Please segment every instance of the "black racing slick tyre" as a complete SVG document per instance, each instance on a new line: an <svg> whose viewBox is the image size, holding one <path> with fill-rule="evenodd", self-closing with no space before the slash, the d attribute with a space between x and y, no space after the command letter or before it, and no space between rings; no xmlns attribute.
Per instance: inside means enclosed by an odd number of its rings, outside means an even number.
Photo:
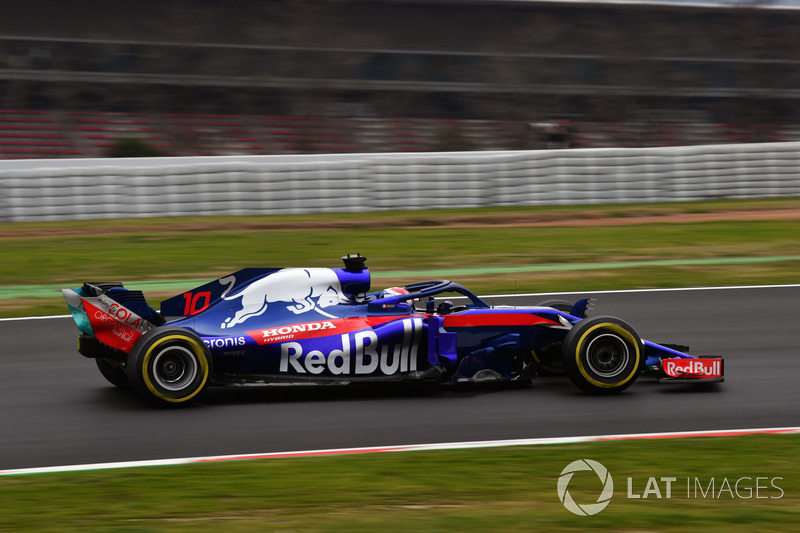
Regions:
<svg viewBox="0 0 800 533"><path fill-rule="evenodd" d="M123 366L106 358L96 358L95 361L99 371L108 382L121 389L130 389L130 384L126 370Z"/></svg>
<svg viewBox="0 0 800 533"><path fill-rule="evenodd" d="M584 391L597 394L608 394L621 392L635 382L644 365L643 343L638 335L629 324L617 318L599 316L577 322L567 335L562 346L562 357L566 374L575 385Z"/></svg>
<svg viewBox="0 0 800 533"><path fill-rule="evenodd" d="M183 405L196 398L206 389L212 374L212 361L207 348L198 336L183 328L168 327L151 330L138 339L129 355L127 367L128 378L133 389L147 400L158 405L171 406Z"/></svg>

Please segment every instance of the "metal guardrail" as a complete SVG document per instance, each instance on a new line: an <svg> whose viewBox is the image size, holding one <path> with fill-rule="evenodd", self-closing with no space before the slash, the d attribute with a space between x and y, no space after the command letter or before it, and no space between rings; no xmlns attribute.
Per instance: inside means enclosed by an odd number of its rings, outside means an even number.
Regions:
<svg viewBox="0 0 800 533"><path fill-rule="evenodd" d="M800 196L800 142L652 148L614 148L528 151L397 154L362 154L128 159L75 159L23 161L0 161L0 222L167 216L285 214L452 208L458 207L590 204Z"/></svg>

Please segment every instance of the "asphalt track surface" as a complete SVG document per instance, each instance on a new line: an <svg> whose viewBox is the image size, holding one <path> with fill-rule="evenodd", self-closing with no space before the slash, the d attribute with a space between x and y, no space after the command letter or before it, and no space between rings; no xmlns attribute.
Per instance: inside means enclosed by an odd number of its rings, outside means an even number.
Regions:
<svg viewBox="0 0 800 533"><path fill-rule="evenodd" d="M105 382L92 361L76 353L76 330L68 317L0 321L0 332L4 341L0 365L0 470L50 466L305 450L449 442L615 434L800 426L798 379L800 375L800 286L584 294L598 299L593 315L614 315L629 321L646 340L689 344L693 353L725 356L726 383L698 389L657 383L643 377L622 395L598 398L579 392L564 378L537 378L529 388L482 387L464 391L443 387L420 389L405 387L333 387L213 388L197 405L176 409L151 408ZM487 298L497 304L535 304L551 296ZM574 301L580 295L563 296Z"/></svg>

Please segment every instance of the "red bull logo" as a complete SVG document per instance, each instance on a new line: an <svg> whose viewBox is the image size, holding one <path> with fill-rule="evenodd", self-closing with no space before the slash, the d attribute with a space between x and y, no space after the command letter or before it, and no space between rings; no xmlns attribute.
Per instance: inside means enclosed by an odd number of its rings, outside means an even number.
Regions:
<svg viewBox="0 0 800 533"><path fill-rule="evenodd" d="M691 359L677 358L675 359L666 359L662 360L662 369L667 376L678 378L711 378L722 377L722 359Z"/></svg>
<svg viewBox="0 0 800 533"><path fill-rule="evenodd" d="M305 352L302 344L298 342L285 342L280 345L281 355L279 371L283 373L308 374L316 374L329 373L335 375L367 375L380 373L387 376L400 373L417 371L417 359L422 328L422 319L416 318L403 321L403 335L400 343L391 345L382 345L376 332L372 330L359 331L353 334L344 334L340 336L341 348L332 350L326 353L320 350L313 350Z"/></svg>
<svg viewBox="0 0 800 533"><path fill-rule="evenodd" d="M221 328L231 328L265 312L271 304L286 303L285 309L295 314L300 314L315 311L325 316L334 317L321 309L337 304L344 298L338 278L333 270L322 268L315 269L284 269L273 273L246 286L236 294L231 295L227 294L236 282L235 275L220 279L220 283L229 285L221 296L223 300L239 300L243 307L221 324Z"/></svg>

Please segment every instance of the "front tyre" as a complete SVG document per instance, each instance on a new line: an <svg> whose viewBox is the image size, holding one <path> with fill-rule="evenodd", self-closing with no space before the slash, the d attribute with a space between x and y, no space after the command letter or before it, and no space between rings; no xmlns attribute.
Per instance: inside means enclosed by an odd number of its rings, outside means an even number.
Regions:
<svg viewBox="0 0 800 533"><path fill-rule="evenodd" d="M134 390L148 400L156 404L173 406L187 403L196 398L205 390L212 374L212 360L206 347L199 337L186 329L169 327L151 330L138 339L130 353L127 366L128 378Z"/></svg>
<svg viewBox="0 0 800 533"><path fill-rule="evenodd" d="M566 374L574 384L584 391L599 394L608 394L620 392L635 382L643 366L644 359L642 342L638 335L629 324L617 318L601 316L583 320L575 324L565 338L562 349L562 357Z"/></svg>

